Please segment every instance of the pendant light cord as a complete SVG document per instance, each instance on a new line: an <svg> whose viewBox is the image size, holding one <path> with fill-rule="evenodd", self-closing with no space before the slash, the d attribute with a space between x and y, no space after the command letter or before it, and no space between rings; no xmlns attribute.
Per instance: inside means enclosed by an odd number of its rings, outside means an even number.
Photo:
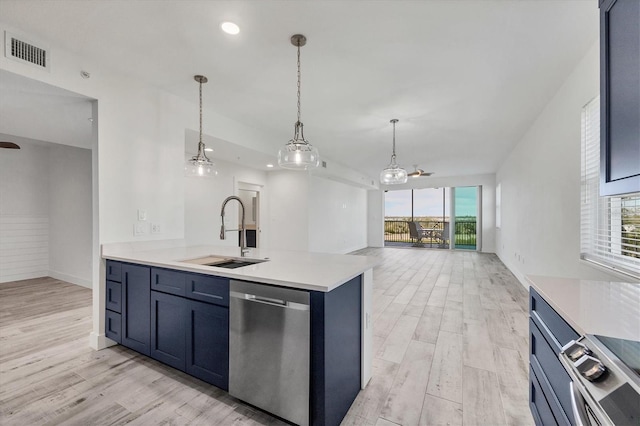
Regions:
<svg viewBox="0 0 640 426"><path fill-rule="evenodd" d="M203 128L202 123L202 114L203 116L202 109L202 80L200 80L199 83L199 135L199 149L203 142L202 141Z"/></svg>
<svg viewBox="0 0 640 426"><path fill-rule="evenodd" d="M300 44L298 41L297 50L297 121L300 122L301 116L301 99L300 101L301 95L301 73L300 50Z"/></svg>

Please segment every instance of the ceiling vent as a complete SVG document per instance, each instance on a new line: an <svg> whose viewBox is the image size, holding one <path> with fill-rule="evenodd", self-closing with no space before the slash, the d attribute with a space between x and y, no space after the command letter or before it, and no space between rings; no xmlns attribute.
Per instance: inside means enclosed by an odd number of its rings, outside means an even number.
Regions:
<svg viewBox="0 0 640 426"><path fill-rule="evenodd" d="M50 55L48 50L21 39L14 35L8 32L5 32L5 57L20 62L31 64L37 66L42 69L49 69Z"/></svg>

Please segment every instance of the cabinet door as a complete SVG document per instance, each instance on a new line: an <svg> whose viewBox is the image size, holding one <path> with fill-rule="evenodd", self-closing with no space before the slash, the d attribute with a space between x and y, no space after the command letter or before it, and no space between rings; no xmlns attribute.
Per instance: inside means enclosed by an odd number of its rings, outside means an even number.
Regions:
<svg viewBox="0 0 640 426"><path fill-rule="evenodd" d="M150 268L148 267L126 264L122 264L122 329L121 344L148 356L150 353Z"/></svg>
<svg viewBox="0 0 640 426"><path fill-rule="evenodd" d="M228 390L229 350L229 312L228 308L186 299L188 308L186 358L186 372L191 375L214 385L224 390Z"/></svg>
<svg viewBox="0 0 640 426"><path fill-rule="evenodd" d="M640 0L604 0L600 6L601 98L601 180L600 191L601 195L612 195L640 192L640 71L640 6Z"/></svg>
<svg viewBox="0 0 640 426"><path fill-rule="evenodd" d="M183 371L185 370L185 349L186 337L185 332L186 326L187 310L186 299L179 297L154 291L151 291L151 357L166 364Z"/></svg>

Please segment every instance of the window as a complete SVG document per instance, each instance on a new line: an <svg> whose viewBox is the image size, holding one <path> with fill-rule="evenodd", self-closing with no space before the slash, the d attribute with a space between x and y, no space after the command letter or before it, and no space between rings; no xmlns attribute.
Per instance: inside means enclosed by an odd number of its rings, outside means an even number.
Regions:
<svg viewBox="0 0 640 426"><path fill-rule="evenodd" d="M622 196L599 197L600 169L600 103L598 97L584 106L582 113L582 138L581 217L581 258L640 279L640 193L630 194Z"/></svg>

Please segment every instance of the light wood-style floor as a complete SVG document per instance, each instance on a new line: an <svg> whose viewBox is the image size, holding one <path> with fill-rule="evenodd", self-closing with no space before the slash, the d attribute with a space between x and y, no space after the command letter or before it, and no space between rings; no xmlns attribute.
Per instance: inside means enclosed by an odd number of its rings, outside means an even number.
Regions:
<svg viewBox="0 0 640 426"><path fill-rule="evenodd" d="M528 312L526 291L494 255L463 252L386 248L362 250L356 253L381 257L382 264L374 270L374 375L366 389L360 393L344 421L343 425L529 425L533 423L528 406ZM88 335L91 328L91 290L48 278L0 284L0 424L5 425L136 425L267 425L284 423L231 397L225 392L128 349L118 346L95 352L88 347Z"/></svg>

